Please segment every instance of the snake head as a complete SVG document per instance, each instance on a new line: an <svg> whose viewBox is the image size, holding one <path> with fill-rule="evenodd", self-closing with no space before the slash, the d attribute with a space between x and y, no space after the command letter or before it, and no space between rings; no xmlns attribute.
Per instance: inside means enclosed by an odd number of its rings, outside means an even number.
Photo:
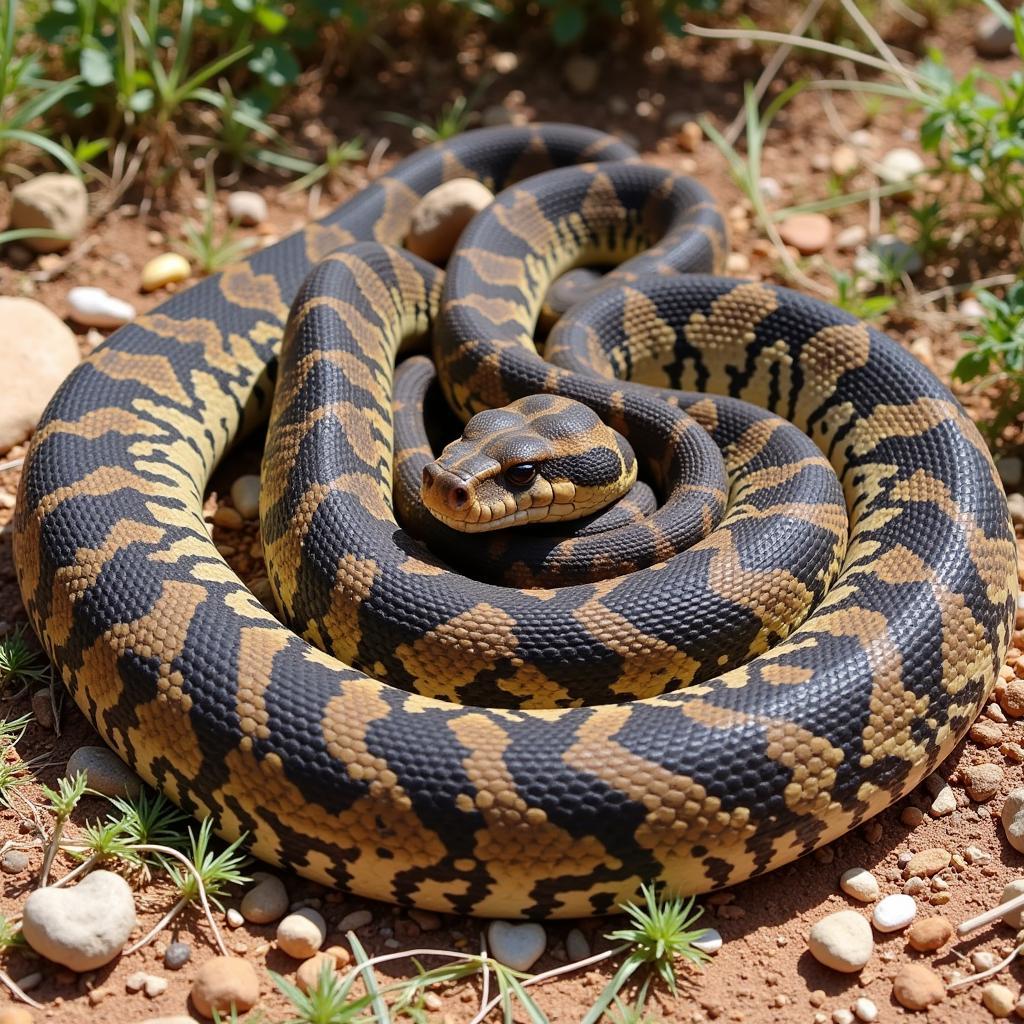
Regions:
<svg viewBox="0 0 1024 1024"><path fill-rule="evenodd" d="M628 492L637 478L636 457L627 442L583 403L551 395L533 395L504 407L479 413L467 422L462 437L447 445L437 459L424 468L420 497L431 514L448 526L464 532L483 532L519 525L570 520L593 514Z"/></svg>

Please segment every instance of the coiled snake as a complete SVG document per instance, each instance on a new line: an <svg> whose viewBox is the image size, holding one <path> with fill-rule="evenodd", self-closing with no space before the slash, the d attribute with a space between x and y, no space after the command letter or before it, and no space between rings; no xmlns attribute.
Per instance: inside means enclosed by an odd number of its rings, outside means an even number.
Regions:
<svg viewBox="0 0 1024 1024"><path fill-rule="evenodd" d="M684 892L708 891L775 868L842 834L909 791L960 739L992 687L1009 639L1016 596L1015 550L1003 493L983 441L947 389L892 341L840 311L780 288L712 276L724 243L720 219L698 185L641 165L622 143L583 128L540 126L474 131L409 158L321 222L175 297L116 333L71 375L46 410L25 463L16 515L15 559L26 610L70 692L103 737L148 781L229 837L248 831L255 856L362 895L446 912L535 917L604 913L652 879ZM395 522L392 477L421 474L431 452L392 453L391 375L401 347L424 333L440 307L434 357L448 400L461 418L539 392L585 403L629 441L663 505L649 517L591 537L526 542L526 555L495 570L496 578L529 578L530 590L459 576ZM264 464L261 516L271 580L284 616L325 654L273 617L233 574L212 544L201 514L204 486L227 445L266 416L282 333L286 334ZM507 190L466 231L442 276L398 248L419 197L452 176L475 176L497 190L542 170L584 164ZM640 252L550 335L542 361L529 340L550 279L574 263L611 263ZM624 576L591 561L622 530ZM569 565L577 581L554 589L546 580ZM813 442L783 431L788 419Z"/></svg>

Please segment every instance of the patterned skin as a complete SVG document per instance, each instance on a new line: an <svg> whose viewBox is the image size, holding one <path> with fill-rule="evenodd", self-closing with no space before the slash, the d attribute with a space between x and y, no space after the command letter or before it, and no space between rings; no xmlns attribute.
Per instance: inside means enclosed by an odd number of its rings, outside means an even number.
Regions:
<svg viewBox="0 0 1024 1024"><path fill-rule="evenodd" d="M1015 549L1002 490L984 443L949 391L892 341L840 311L780 288L701 275L717 266L722 223L686 185L693 235L681 277L647 277L662 255L664 198L679 186L659 172L578 169L579 193L540 206L532 186L509 191L464 234L443 286L436 272L396 249L348 247L305 274L326 253L359 240L399 244L417 198L446 178L472 175L497 188L548 167L633 157L620 143L581 129L545 126L473 132L411 158L324 221L180 295L112 336L66 382L49 407L26 460L16 516L15 557L25 606L71 694L108 742L148 780L227 837L248 831L255 856L362 895L444 911L524 918L606 913L652 879L684 892L708 891L775 868L844 833L902 796L950 751L988 697L1008 642L1016 598ZM462 417L540 392L585 402L657 467L627 426L636 391L609 377L748 400L768 410L724 462L753 462L779 416L804 430L834 469L849 511L849 543L832 587L781 643L768 613L800 588L746 532L770 513L773 484L753 466L748 503L734 487L719 527L673 559L614 579L505 596L522 621L489 600L501 589L455 575L397 526L392 506L392 370L404 343L421 336L440 307L436 357L443 386ZM271 368L293 297L262 496L265 543L276 550L274 587L290 620L336 654L322 653L279 622L237 580L209 540L200 505L205 482L228 443L266 413ZM595 338L584 319L552 337L546 366L529 347L529 323L503 318L507 288L535 307L580 227L597 223L597 240L622 213L655 255L585 307L613 331ZM717 630L760 640L760 656L731 666L696 665L689 687L686 624L716 596ZM592 676L600 699L617 700L616 682L652 687L646 699L593 706L522 706L544 698L556 705L570 682ZM663 404L716 431L731 407L671 393ZM464 706L399 687L422 678L465 700L496 692L514 707ZM704 562L705 590L688 594L675 575L688 559ZM667 493L677 470L661 466Z"/></svg>

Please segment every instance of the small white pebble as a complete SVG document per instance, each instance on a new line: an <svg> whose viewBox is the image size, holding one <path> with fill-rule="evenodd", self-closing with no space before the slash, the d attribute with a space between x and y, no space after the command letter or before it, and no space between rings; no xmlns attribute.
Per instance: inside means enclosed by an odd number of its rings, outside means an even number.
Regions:
<svg viewBox="0 0 1024 1024"><path fill-rule="evenodd" d="M229 927L234 928L241 927L244 923L244 919L241 913L236 908L229 908L226 913L226 920Z"/></svg>
<svg viewBox="0 0 1024 1024"><path fill-rule="evenodd" d="M111 295L101 288L88 286L77 286L68 291L67 300L75 320L85 326L102 328L119 327L134 319L136 312L131 304Z"/></svg>
<svg viewBox="0 0 1024 1024"><path fill-rule="evenodd" d="M149 998L156 998L164 993L167 989L169 984L167 979L157 976L149 975L146 979L144 986L145 995Z"/></svg>
<svg viewBox="0 0 1024 1024"><path fill-rule="evenodd" d="M971 964L975 972L982 972L990 969L995 966L998 961L996 954L987 950L975 950L970 955Z"/></svg>
<svg viewBox="0 0 1024 1024"><path fill-rule="evenodd" d="M844 893L861 902L872 902L880 898L880 888L877 880L872 873L861 867L854 867L844 872L840 878L840 887Z"/></svg>
<svg viewBox="0 0 1024 1024"><path fill-rule="evenodd" d="M943 784L936 794L929 809L930 812L933 817L944 817L956 810L956 797L952 788L947 784Z"/></svg>
<svg viewBox="0 0 1024 1024"><path fill-rule="evenodd" d="M878 1020L878 1009L875 1003L870 999L866 997L860 997L853 1003L853 1011L858 1020L869 1023Z"/></svg>
<svg viewBox="0 0 1024 1024"><path fill-rule="evenodd" d="M722 936L717 930L709 928L705 930L703 934L692 942L692 946L709 954L715 954L722 948L723 942Z"/></svg>
<svg viewBox="0 0 1024 1024"><path fill-rule="evenodd" d="M889 895L883 899L875 906L872 917L872 922L877 930L887 933L898 931L908 926L915 918L917 911L916 903L912 897L902 893Z"/></svg>
<svg viewBox="0 0 1024 1024"><path fill-rule="evenodd" d="M853 1024L855 1019L853 1014L849 1009L843 1008L839 1008L833 1011L832 1016L833 1024Z"/></svg>
<svg viewBox="0 0 1024 1024"><path fill-rule="evenodd" d="M235 508L244 519L257 519L259 512L260 480L258 476L249 474L238 477L232 485L230 494Z"/></svg>
<svg viewBox="0 0 1024 1024"><path fill-rule="evenodd" d="M125 978L125 985L126 991L133 993L142 990L147 980L148 976L144 971L138 971L131 974Z"/></svg>

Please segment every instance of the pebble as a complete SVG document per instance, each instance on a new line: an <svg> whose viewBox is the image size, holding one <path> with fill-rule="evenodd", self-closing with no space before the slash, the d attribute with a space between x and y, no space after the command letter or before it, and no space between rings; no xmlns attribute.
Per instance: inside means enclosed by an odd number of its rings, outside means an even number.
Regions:
<svg viewBox="0 0 1024 1024"><path fill-rule="evenodd" d="M989 970L997 964L998 959L993 952L986 950L975 950L970 955L971 964L974 972L979 973Z"/></svg>
<svg viewBox="0 0 1024 1024"><path fill-rule="evenodd" d="M999 903L1001 904L1024 895L1024 879L1015 879L1005 885ZM1001 919L1010 926L1018 930L1024 927L1024 907L1006 912Z"/></svg>
<svg viewBox="0 0 1024 1024"><path fill-rule="evenodd" d="M879 1011L875 1003L870 999L866 997L860 997L854 1003L852 1009L857 1019L868 1024L877 1020Z"/></svg>
<svg viewBox="0 0 1024 1024"><path fill-rule="evenodd" d="M88 213L87 193L84 183L74 175L58 173L46 173L12 187L9 226L14 229L40 228L58 232L62 238L27 237L21 241L36 253L53 253L65 250L85 231Z"/></svg>
<svg viewBox="0 0 1024 1024"><path fill-rule="evenodd" d="M997 470L1002 481L1006 487L1016 489L1024 482L1024 460L1017 456L1004 456L997 460Z"/></svg>
<svg viewBox="0 0 1024 1024"><path fill-rule="evenodd" d="M835 970L847 973L859 971L866 965L873 951L873 936L868 921L854 910L844 910L830 914L816 923L808 934L808 946L813 956L822 964Z"/></svg>
<svg viewBox="0 0 1024 1024"><path fill-rule="evenodd" d="M564 65L563 74L566 83L571 91L578 96L585 96L594 92L597 87L600 77L600 64L592 58L581 54L575 54L568 59Z"/></svg>
<svg viewBox="0 0 1024 1024"><path fill-rule="evenodd" d="M258 924L266 924L279 920L288 910L288 894L283 882L275 876L267 875L245 893L240 905L241 914L247 921Z"/></svg>
<svg viewBox="0 0 1024 1024"><path fill-rule="evenodd" d="M704 137L703 131L699 123L689 119L679 127L675 134L676 143L685 151L692 153L697 151Z"/></svg>
<svg viewBox="0 0 1024 1024"><path fill-rule="evenodd" d="M863 245L867 239L867 230L863 225L855 224L843 229L836 235L835 240L836 247L841 251L852 251Z"/></svg>
<svg viewBox="0 0 1024 1024"><path fill-rule="evenodd" d="M893 995L900 1004L908 1009L919 1010L941 1002L945 995L945 986L941 977L925 965L918 963L907 963L900 968L893 980Z"/></svg>
<svg viewBox="0 0 1024 1024"><path fill-rule="evenodd" d="M419 927L422 931L427 932L439 930L442 924L440 915L432 911L424 910L417 908L411 908L408 912L409 916Z"/></svg>
<svg viewBox="0 0 1024 1024"><path fill-rule="evenodd" d="M170 284L187 280L191 274L191 266L185 257L177 253L164 253L149 260L143 267L141 273L141 287L144 292L151 292L165 287Z"/></svg>
<svg viewBox="0 0 1024 1024"><path fill-rule="evenodd" d="M542 925L535 923L514 923L498 920L489 923L487 937L491 955L498 961L515 970L528 971L544 952L547 940L545 929Z"/></svg>
<svg viewBox="0 0 1024 1024"><path fill-rule="evenodd" d="M1017 788L1010 791L1004 802L1001 813L1002 824L1010 845L1020 852L1024 852L1024 788Z"/></svg>
<svg viewBox="0 0 1024 1024"><path fill-rule="evenodd" d="M220 505L214 514L213 519L214 524L226 529L237 530L243 526L244 520L238 511L233 507L226 505Z"/></svg>
<svg viewBox="0 0 1024 1024"><path fill-rule="evenodd" d="M204 1017L212 1017L214 1011L229 1011L233 1003L237 1011L244 1012L252 1008L259 1001L259 979L253 964L240 958L218 956L206 961L198 970L192 985L191 996L196 1009Z"/></svg>
<svg viewBox="0 0 1024 1024"><path fill-rule="evenodd" d="M995 1018L1008 1018L1013 1011L1015 1002L1014 994L1009 987L998 982L991 982L983 986L981 992L983 1004Z"/></svg>
<svg viewBox="0 0 1024 1024"><path fill-rule="evenodd" d="M917 895L925 891L928 887L928 883L924 878L918 877L913 877L907 880L903 888L903 892L908 895Z"/></svg>
<svg viewBox="0 0 1024 1024"><path fill-rule="evenodd" d="M943 848L929 848L911 856L904 868L904 877L909 878L914 876L931 877L949 866L951 859L951 853Z"/></svg>
<svg viewBox="0 0 1024 1024"><path fill-rule="evenodd" d="M905 182L924 171L924 163L921 157L913 150L903 147L897 147L887 152L882 158L877 167L877 172L880 178L887 183L894 184Z"/></svg>
<svg viewBox="0 0 1024 1024"><path fill-rule="evenodd" d="M950 940L953 934L953 926L947 919L941 916L932 916L915 921L911 926L907 935L908 943L917 951L924 952L938 950Z"/></svg>
<svg viewBox="0 0 1024 1024"><path fill-rule="evenodd" d="M914 828L920 825L924 819L924 814L922 810L916 806L910 805L903 809L900 818L902 824L910 828Z"/></svg>
<svg viewBox="0 0 1024 1024"><path fill-rule="evenodd" d="M111 295L102 288L87 286L78 286L70 289L67 295L67 301L71 309L73 318L82 325L91 327L108 328L119 327L133 320L136 314L135 308L129 303Z"/></svg>
<svg viewBox="0 0 1024 1024"><path fill-rule="evenodd" d="M738 252L732 252L727 256L725 269L727 274L734 275L743 275L749 272L750 268L750 263L748 258L744 253Z"/></svg>
<svg viewBox="0 0 1024 1024"><path fill-rule="evenodd" d="M723 943L723 939L720 933L716 929L708 928L701 933L699 937L693 940L692 944L695 948L699 949L708 954L716 954L722 947Z"/></svg>
<svg viewBox="0 0 1024 1024"><path fill-rule="evenodd" d="M990 11L980 18L975 31L974 42L975 51L979 56L989 59L1001 59L1010 56L1014 40L1013 29L994 13Z"/></svg>
<svg viewBox="0 0 1024 1024"><path fill-rule="evenodd" d="M916 903L911 896L901 893L888 895L878 903L873 910L872 921L875 928L881 932L888 933L898 931L908 926L915 918L917 911Z"/></svg>
<svg viewBox="0 0 1024 1024"><path fill-rule="evenodd" d="M322 972L325 966L329 967L332 973L336 970L337 965L333 956L326 952L318 952L311 957L303 961L296 970L296 983L301 991L307 992L316 987Z"/></svg>
<svg viewBox="0 0 1024 1024"><path fill-rule="evenodd" d="M971 739L976 743L986 748L996 745L1002 741L1003 735L1003 730L997 723L984 719L978 719L971 727L969 734Z"/></svg>
<svg viewBox="0 0 1024 1024"><path fill-rule="evenodd" d="M930 806L929 811L932 816L937 818L947 816L956 810L956 798L952 787L947 784L943 784L936 794Z"/></svg>
<svg viewBox="0 0 1024 1024"><path fill-rule="evenodd" d="M1000 706L1007 716L1013 718L1024 716L1024 681L1016 678L1007 683L1000 691ZM1014 513L1014 498L1023 511L1024 509L1024 495L1013 493L1008 496L1008 505L1010 505L1011 517ZM1024 514L1019 517L1024 521Z"/></svg>
<svg viewBox="0 0 1024 1024"><path fill-rule="evenodd" d="M859 250L854 258L854 267L857 272L874 281L886 281L894 274L914 274L921 270L923 263L919 254L912 246L891 234L885 234L872 239L865 248Z"/></svg>
<svg viewBox="0 0 1024 1024"><path fill-rule="evenodd" d="M230 908L226 911L225 918L227 923L232 929L236 929L240 927L245 923L245 919L241 913L235 908Z"/></svg>
<svg viewBox="0 0 1024 1024"><path fill-rule="evenodd" d="M106 796L135 798L140 794L143 788L142 780L109 748L100 746L83 746L76 749L69 759L64 777L71 779L80 771L86 774L88 787Z"/></svg>
<svg viewBox="0 0 1024 1024"><path fill-rule="evenodd" d="M278 947L284 952L297 959L308 959L318 952L326 939L327 927L325 919L317 910L307 907L286 916L279 923L276 935Z"/></svg>
<svg viewBox="0 0 1024 1024"><path fill-rule="evenodd" d="M190 961L192 954L192 948L188 943L177 941L169 944L164 952L163 961L165 968L172 970L180 970L184 965Z"/></svg>
<svg viewBox="0 0 1024 1024"><path fill-rule="evenodd" d="M961 301L958 306L958 312L960 316L966 320L973 321L978 321L983 320L986 314L984 308L978 300L972 297L968 297Z"/></svg>
<svg viewBox="0 0 1024 1024"><path fill-rule="evenodd" d="M868 871L861 867L854 867L844 872L840 878L840 887L842 891L853 898L865 903L872 902L880 898L880 888L877 879Z"/></svg>
<svg viewBox="0 0 1024 1024"><path fill-rule="evenodd" d="M783 195L783 190L781 185L775 178L769 177L761 177L758 181L758 188L763 198L770 203L780 201Z"/></svg>
<svg viewBox="0 0 1024 1024"><path fill-rule="evenodd" d="M237 477L232 485L230 493L235 508L244 519L253 520L257 518L259 513L260 479L258 475L248 474Z"/></svg>
<svg viewBox="0 0 1024 1024"><path fill-rule="evenodd" d="M50 398L64 379L79 363L80 355L75 335L64 322L39 301L25 297L0 297L0 380L18 382L17 387L6 388L0 408L0 453L25 440L34 428Z"/></svg>
<svg viewBox="0 0 1024 1024"><path fill-rule="evenodd" d="M0 1009L0 1024L33 1024L33 1018L31 1012L26 1008L22 1006L7 1006Z"/></svg>
<svg viewBox="0 0 1024 1024"><path fill-rule="evenodd" d="M365 927L372 923L373 919L372 913L368 910L364 909L360 909L351 912L344 916L339 923L338 930L344 932L355 930Z"/></svg>
<svg viewBox="0 0 1024 1024"><path fill-rule="evenodd" d="M832 231L831 223L825 215L818 213L793 214L780 222L778 226L779 235L786 244L794 247L803 255L818 253L826 247L831 239Z"/></svg>
<svg viewBox="0 0 1024 1024"><path fill-rule="evenodd" d="M39 725L44 728L52 731L54 726L53 707L49 689L42 689L34 692L30 699L33 715Z"/></svg>
<svg viewBox="0 0 1024 1024"><path fill-rule="evenodd" d="M830 160L831 170L837 175L844 178L856 171L859 165L859 157L855 148L847 144L841 144L833 150Z"/></svg>
<svg viewBox="0 0 1024 1024"><path fill-rule="evenodd" d="M230 193L227 200L227 211L229 219L243 226L256 226L267 220L268 210L265 199L257 192L241 190Z"/></svg>
<svg viewBox="0 0 1024 1024"><path fill-rule="evenodd" d="M433 189L422 198L413 210L405 245L412 253L437 264L444 264L466 226L478 212L493 203L493 194L480 182L470 178L463 177L452 179Z"/></svg>
<svg viewBox="0 0 1024 1024"><path fill-rule="evenodd" d="M132 889L121 876L105 870L95 870L73 887L39 889L30 894L24 905L22 928L25 939L34 950L49 959L78 972L93 970L107 964L119 954L137 923Z"/></svg>
<svg viewBox="0 0 1024 1024"><path fill-rule="evenodd" d="M516 70L519 66L519 56L513 51L499 51L492 54L488 61L493 70L502 75L510 74Z"/></svg>
<svg viewBox="0 0 1024 1024"><path fill-rule="evenodd" d="M16 849L12 849L5 852L0 859L0 868L6 873L16 875L24 871L28 868L30 860L28 854L24 851Z"/></svg>
<svg viewBox="0 0 1024 1024"><path fill-rule="evenodd" d="M591 946L583 932L578 928L572 928L567 934L565 942L568 959L573 962L583 960L591 956ZM721 940L719 935L719 947L721 944Z"/></svg>
<svg viewBox="0 0 1024 1024"><path fill-rule="evenodd" d="M837 1008L833 1012L831 1017L833 1024L854 1024L855 1017L851 1009L843 1008Z"/></svg>
<svg viewBox="0 0 1024 1024"><path fill-rule="evenodd" d="M996 796L1003 781L1003 769L995 763L983 763L965 768L962 773L964 784L968 794L974 801L985 802Z"/></svg>

